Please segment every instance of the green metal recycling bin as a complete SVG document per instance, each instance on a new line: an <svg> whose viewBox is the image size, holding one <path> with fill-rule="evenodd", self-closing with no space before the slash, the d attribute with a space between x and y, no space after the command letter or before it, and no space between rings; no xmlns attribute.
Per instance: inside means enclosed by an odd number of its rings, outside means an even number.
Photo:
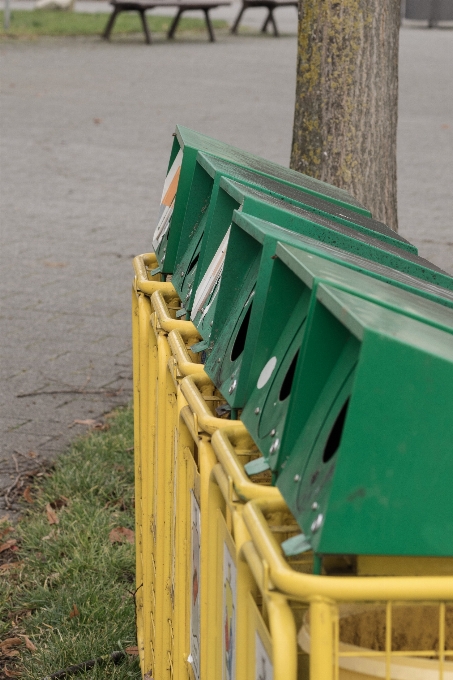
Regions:
<svg viewBox="0 0 453 680"><path fill-rule="evenodd" d="M263 262L256 285L252 312L241 362L236 361L235 372L229 379L235 381L242 392L242 401L245 405L241 417L272 470L278 470L281 446L286 434L288 409L291 401L300 359L303 349L309 307L317 286L325 282L404 315L428 324L449 333L453 333L453 294L445 289L446 298L434 297L423 281L405 279L403 289L400 281L388 278L393 272L381 267L377 271L367 270L358 271L344 265L340 257L326 257L325 246L308 247L301 241L296 247L279 242L268 250L267 262ZM225 356L224 382L222 386L224 393L228 392L227 361ZM210 356L207 367L209 373L211 368Z"/></svg>
<svg viewBox="0 0 453 680"><path fill-rule="evenodd" d="M159 218L153 237L153 245L159 264L159 272L173 274L179 239L179 235L186 209L187 199L195 168L197 153L203 151L230 160L241 166L249 167L262 175L277 176L284 182L295 187L301 186L314 195L321 195L339 206L348 207L361 214L371 216L369 211L345 191L276 164L184 127L177 125L175 133L161 199Z"/></svg>
<svg viewBox="0 0 453 680"><path fill-rule="evenodd" d="M453 307L453 292L314 240L237 211L233 219L219 290L210 343L212 347L206 359L205 370L233 408L243 408L249 395L247 390L249 379L254 385L263 367L270 358L275 344L280 341L285 348L284 329L293 317L298 324L305 316L308 302L306 298L317 279L327 280L350 289L417 318L430 318L432 323L442 328L453 326L453 317L441 305ZM288 249L290 263L300 255L304 262L305 280L299 272L296 276L287 263L282 264L276 254L278 242L293 245L294 249ZM262 443L253 417L251 431L261 449L267 450L269 446L267 433ZM262 405L255 403L252 410Z"/></svg>
<svg viewBox="0 0 453 680"><path fill-rule="evenodd" d="M306 191L304 186L296 187L289 185L277 178L269 178L225 160L199 152L187 201L186 213L180 231L178 248L174 270L173 283L183 303L183 313L192 309L196 289L201 280L210 261L205 255L210 240L224 237L231 219L232 210L237 206L236 201L224 192L219 192L221 179L226 178L303 209L359 232L416 254L418 249L382 223L357 213L311 193L310 182L304 182L310 191Z"/></svg>
<svg viewBox="0 0 453 680"><path fill-rule="evenodd" d="M453 505L451 501L451 480L453 476L453 344L451 334L322 282L311 300L303 346L295 374L285 431L278 458L278 486L302 530L307 542L318 555L376 555L453 556Z"/></svg>
<svg viewBox="0 0 453 680"><path fill-rule="evenodd" d="M204 340L193 351L205 350L208 354L213 348L212 338L216 338L221 328L216 318L217 296L222 275L222 269L230 233L230 226L235 208L247 214L264 219L296 233L300 233L309 237L381 264L385 264L403 273L409 274L436 285L453 289L453 279L434 265L412 253L352 229L280 199L222 177L215 209L210 222L211 228L206 227L204 239L206 241L203 262L198 261L192 265L204 271L203 277L194 292L190 317Z"/></svg>

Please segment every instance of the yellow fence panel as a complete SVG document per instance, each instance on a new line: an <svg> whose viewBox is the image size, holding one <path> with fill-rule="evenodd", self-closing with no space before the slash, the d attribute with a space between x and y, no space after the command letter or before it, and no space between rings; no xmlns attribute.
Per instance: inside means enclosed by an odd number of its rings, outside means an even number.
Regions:
<svg viewBox="0 0 453 680"><path fill-rule="evenodd" d="M290 602L299 601L309 604L309 610L299 631L299 644L310 656L310 680L367 680L372 677L392 680L444 680L453 678L453 608L451 604L453 592L453 576L364 577L360 576L337 576L305 574L293 569L284 556L269 527L262 509L257 501L253 501L244 508L243 518L252 539L243 549L243 553L266 592L280 592Z"/></svg>
<svg viewBox="0 0 453 680"><path fill-rule="evenodd" d="M157 545L155 541L154 520L154 501L153 492L155 481L155 457L157 433L157 423L155 415L160 410L157 403L158 393L157 387L159 375L158 352L158 336L151 322L153 314L150 297L156 291L175 296L172 284L160 281L160 276L150 276L150 270L157 265L154 254L148 254L134 259L135 276L132 301L133 315L134 409L134 440L136 483L136 501L137 570L136 585L138 644L142 671L146 673L163 664L160 641L161 630L159 608L159 598L162 591L159 586L160 568L156 555Z"/></svg>
<svg viewBox="0 0 453 680"><path fill-rule="evenodd" d="M250 499L257 499L262 507L266 508L267 525L277 545L299 533L299 528L277 489L270 486L268 473L255 475L256 482L247 476L243 466L257 455L256 449L250 441L245 449L238 445L238 441L226 431L219 431L212 436L212 443L218 462L214 470L215 480L224 495L227 510L225 524L231 527L231 543L235 548L237 567L237 658L234 678L245 680L259 678L265 673L263 677L282 678L293 678L297 680L308 680L308 666L307 655L297 648L296 623L302 620L302 613L308 608L298 605L292 608L288 599L280 594L268 591L264 565L260 563L259 578L253 569L254 565L244 560L244 551L250 543L250 535L243 520L243 513ZM291 558L294 567L303 570L312 570L313 562L311 555ZM217 579L227 581L227 571L224 566L223 571L219 568ZM222 612L222 601L217 606ZM221 556L221 547L217 549Z"/></svg>

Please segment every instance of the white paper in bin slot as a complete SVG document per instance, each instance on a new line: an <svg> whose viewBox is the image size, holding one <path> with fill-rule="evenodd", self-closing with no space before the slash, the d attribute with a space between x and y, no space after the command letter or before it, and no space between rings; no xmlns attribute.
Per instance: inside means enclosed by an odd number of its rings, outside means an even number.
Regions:
<svg viewBox="0 0 453 680"><path fill-rule="evenodd" d="M204 275L196 291L194 302L191 312L191 319L193 320L206 303L217 284L222 274L223 268L231 227L230 227L226 233L216 253Z"/></svg>
<svg viewBox="0 0 453 680"><path fill-rule="evenodd" d="M158 248L163 238L169 227L173 211L183 157L182 148L175 158L165 180L161 199L161 203L158 223L153 238L153 244L154 250Z"/></svg>

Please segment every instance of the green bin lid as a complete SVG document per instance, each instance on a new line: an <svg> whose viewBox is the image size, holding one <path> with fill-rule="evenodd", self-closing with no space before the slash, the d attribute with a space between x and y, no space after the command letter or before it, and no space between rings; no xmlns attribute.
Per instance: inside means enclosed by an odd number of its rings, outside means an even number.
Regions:
<svg viewBox="0 0 453 680"><path fill-rule="evenodd" d="M294 323L290 334L305 315L311 290L319 280L325 280L413 317L445 329L453 329L453 312L443 306L453 308L453 292L337 249L242 213L235 213L223 269L210 343L212 347L207 353L205 370L233 408L243 408L249 395L249 381L255 384L261 371L272 355L276 343L291 357L289 345L293 335L285 344L284 331L286 325ZM279 427L276 421L261 437L253 427L258 422L254 416L248 425L261 450L266 452L269 447L269 431ZM292 359L287 357L288 366L280 368L275 380L282 381ZM245 414L263 406L258 402L247 403ZM285 404L278 403L277 411L285 410Z"/></svg>
<svg viewBox="0 0 453 680"><path fill-rule="evenodd" d="M284 182L295 187L300 187L316 196L321 195L337 205L348 207L364 215L372 216L370 212L345 191L234 147L184 127L178 125L175 132L166 177L162 194L158 222L154 232L153 245L159 264L159 269L165 273L173 273L176 258L180 232L185 214L188 196L196 163L197 152L202 151L230 160L240 166L248 167L263 175L277 176Z"/></svg>
<svg viewBox="0 0 453 680"><path fill-rule="evenodd" d="M246 214L266 220L295 233L310 237L323 243L380 264L384 264L398 271L445 288L453 289L453 278L432 264L412 253L359 232L283 200L222 177L216 203L204 231L203 237L199 243L188 249L187 254L177 266L174 279L184 307L190 311L190 316L204 340L204 348L209 352L213 345L210 337L215 337L220 328L216 318L217 295L221 278L223 263L231 230L230 226L235 208Z"/></svg>
<svg viewBox="0 0 453 680"><path fill-rule="evenodd" d="M302 350L296 369L285 431L279 452L277 485L316 554L410 555L415 556L453 556L453 507L451 500L453 421L453 346L451 334L326 283L320 283L311 299Z"/></svg>

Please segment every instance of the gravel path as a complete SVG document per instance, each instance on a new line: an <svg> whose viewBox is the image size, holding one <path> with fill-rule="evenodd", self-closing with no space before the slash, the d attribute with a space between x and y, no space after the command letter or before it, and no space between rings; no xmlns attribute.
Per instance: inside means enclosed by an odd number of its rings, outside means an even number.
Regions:
<svg viewBox="0 0 453 680"><path fill-rule="evenodd" d="M105 44L97 39L0 42L1 81L0 128L1 320L1 389L0 518L5 511L4 493L24 470L36 470L40 461L49 460L86 427L73 421L99 418L118 404L126 403L131 397L130 305L131 257L149 249L174 126L178 122L287 165L289 157L293 111L296 41L293 35L276 39L256 36L235 38L222 34L214 46L200 38L146 46L134 38ZM452 191L453 126L451 74L453 31L403 29L401 35L401 93L399 151L399 191L400 231L420 248L420 252L453 273Z"/></svg>

